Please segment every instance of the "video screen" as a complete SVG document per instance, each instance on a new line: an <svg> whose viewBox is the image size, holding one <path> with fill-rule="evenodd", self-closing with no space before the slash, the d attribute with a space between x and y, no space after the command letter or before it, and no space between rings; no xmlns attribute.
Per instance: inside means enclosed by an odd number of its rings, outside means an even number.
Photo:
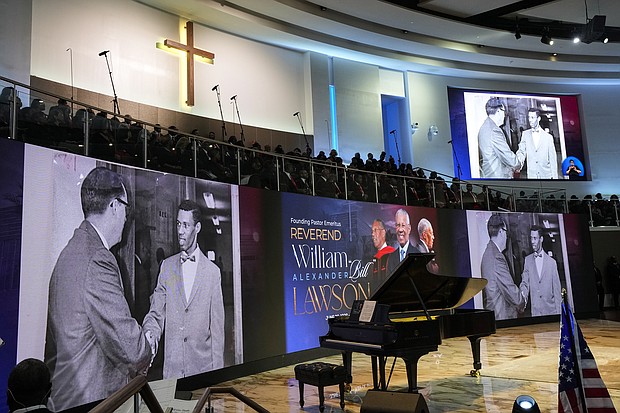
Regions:
<svg viewBox="0 0 620 413"><path fill-rule="evenodd" d="M328 317L349 314L355 300L370 299L407 254L434 253L425 278L433 285L440 276L485 278L489 284L463 307L495 311L497 321L558 315L559 291L565 288L581 313L598 307L591 274L592 259L588 225L583 215L540 213L504 213L476 210L441 209L341 200L262 190L130 167L8 140L0 140L0 149L17 159L0 174L0 187L7 196L0 203L0 209L7 231L0 243L5 254L0 275L1 334L0 379L19 361L32 356L46 362L52 371L51 405L57 412L103 399L124 385L133 372L142 369L149 380L172 379L201 384L221 379L222 369L319 347L319 337L328 333ZM7 393L0 381L0 398ZM96 369L80 368L94 363Z"/></svg>
<svg viewBox="0 0 620 413"><path fill-rule="evenodd" d="M462 179L547 180L567 179L584 180L587 176L586 168L588 163L585 157L577 95L524 94L461 89L448 87L448 92L455 175Z"/></svg>

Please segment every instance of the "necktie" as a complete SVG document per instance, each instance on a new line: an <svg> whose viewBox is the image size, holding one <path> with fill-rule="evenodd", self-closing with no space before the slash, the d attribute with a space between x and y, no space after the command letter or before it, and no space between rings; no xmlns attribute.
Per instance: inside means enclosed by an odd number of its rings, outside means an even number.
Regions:
<svg viewBox="0 0 620 413"><path fill-rule="evenodd" d="M540 253L534 252L535 258L541 258L543 254L542 250Z"/></svg>
<svg viewBox="0 0 620 413"><path fill-rule="evenodd" d="M195 262L196 258L194 255L191 255L191 256L184 251L182 251L181 254L181 263L183 263L188 260L194 262Z"/></svg>
<svg viewBox="0 0 620 413"><path fill-rule="evenodd" d="M400 261L402 261L404 259L405 255L405 250L401 248L400 251Z"/></svg>

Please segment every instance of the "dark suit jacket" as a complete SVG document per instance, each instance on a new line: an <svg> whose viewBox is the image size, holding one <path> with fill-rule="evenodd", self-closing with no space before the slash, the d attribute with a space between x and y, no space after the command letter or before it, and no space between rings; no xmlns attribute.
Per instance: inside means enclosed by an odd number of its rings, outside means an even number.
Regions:
<svg viewBox="0 0 620 413"><path fill-rule="evenodd" d="M387 274L391 274L394 270L400 263L400 246L397 246L394 252L390 253L388 257L387 268ZM414 254L418 254L421 252L409 241L406 255Z"/></svg>
<svg viewBox="0 0 620 413"><path fill-rule="evenodd" d="M189 298L186 298L180 256L180 252L162 261L157 286L151 298L151 306L149 314L145 317L143 326L145 331L151 331L158 342L165 328L165 346L163 378L176 378L188 376L224 367L224 309L220 269L200 251L195 280Z"/></svg>
<svg viewBox="0 0 620 413"><path fill-rule="evenodd" d="M524 302L519 289L514 283L507 261L505 257L494 242L490 240L482 257L481 264L481 274L483 278L487 279L488 283L484 290L484 308L495 312L495 316L497 320L517 318L518 309Z"/></svg>
<svg viewBox="0 0 620 413"><path fill-rule="evenodd" d="M105 398L126 384L129 377L147 368L151 354L150 348L139 325L131 315L124 294L118 265L112 253L105 247L96 231L88 221L83 221L60 254L50 279L47 328L45 351L45 361L50 369L52 377L52 387L50 405L55 412Z"/></svg>

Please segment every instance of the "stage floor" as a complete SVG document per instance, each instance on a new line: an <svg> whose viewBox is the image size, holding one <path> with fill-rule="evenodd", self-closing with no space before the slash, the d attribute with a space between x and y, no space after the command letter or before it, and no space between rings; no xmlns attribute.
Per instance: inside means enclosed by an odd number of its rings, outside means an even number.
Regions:
<svg viewBox="0 0 620 413"><path fill-rule="evenodd" d="M481 341L481 355L483 366L480 377L470 377L472 359L469 341L465 338L447 339L436 351L423 356L418 363L418 379L419 393L425 397L430 412L510 412L517 395L526 394L535 398L543 412L557 412L558 367L559 349L559 322L499 329L495 334ZM300 409L298 384L294 377L294 365L222 383L220 386L231 386L252 399L271 412L319 412L317 387L305 385L305 407ZM577 321L596 360L602 377L610 393L616 408L620 408L620 322L606 320L591 319ZM344 412L359 412L366 393L372 386L370 357L360 354L353 354L353 381L350 392L346 394L346 404ZM212 403L215 412L250 412L254 410L228 396L218 394L213 396ZM407 385L404 363L398 358L389 385L390 390L403 391ZM325 412L342 412L339 406L338 386L325 387ZM340 364L341 356L333 356L318 360ZM194 398L198 398L203 391L195 391ZM393 359L389 358L387 365L391 367Z"/></svg>

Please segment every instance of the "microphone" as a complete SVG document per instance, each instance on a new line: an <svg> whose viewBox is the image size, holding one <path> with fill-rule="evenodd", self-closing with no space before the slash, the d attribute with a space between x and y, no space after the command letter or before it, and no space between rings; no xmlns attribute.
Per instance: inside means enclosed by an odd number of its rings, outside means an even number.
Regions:
<svg viewBox="0 0 620 413"><path fill-rule="evenodd" d="M388 133L393 134L397 131L396 130L392 130Z"/></svg>
<svg viewBox="0 0 620 413"><path fill-rule="evenodd" d="M299 110L298 112L296 112L292 115L294 116L298 116L300 114Z"/></svg>
<svg viewBox="0 0 620 413"><path fill-rule="evenodd" d="M107 51L103 51L98 54L99 56L103 56L107 54L108 52L109 54L109 50L105 50Z"/></svg>
<svg viewBox="0 0 620 413"><path fill-rule="evenodd" d="M237 96L238 95L235 95L231 97L230 100L235 100Z"/></svg>
<svg viewBox="0 0 620 413"><path fill-rule="evenodd" d="M218 90L219 85L219 84L216 85L210 90L215 91L217 88Z"/></svg>

